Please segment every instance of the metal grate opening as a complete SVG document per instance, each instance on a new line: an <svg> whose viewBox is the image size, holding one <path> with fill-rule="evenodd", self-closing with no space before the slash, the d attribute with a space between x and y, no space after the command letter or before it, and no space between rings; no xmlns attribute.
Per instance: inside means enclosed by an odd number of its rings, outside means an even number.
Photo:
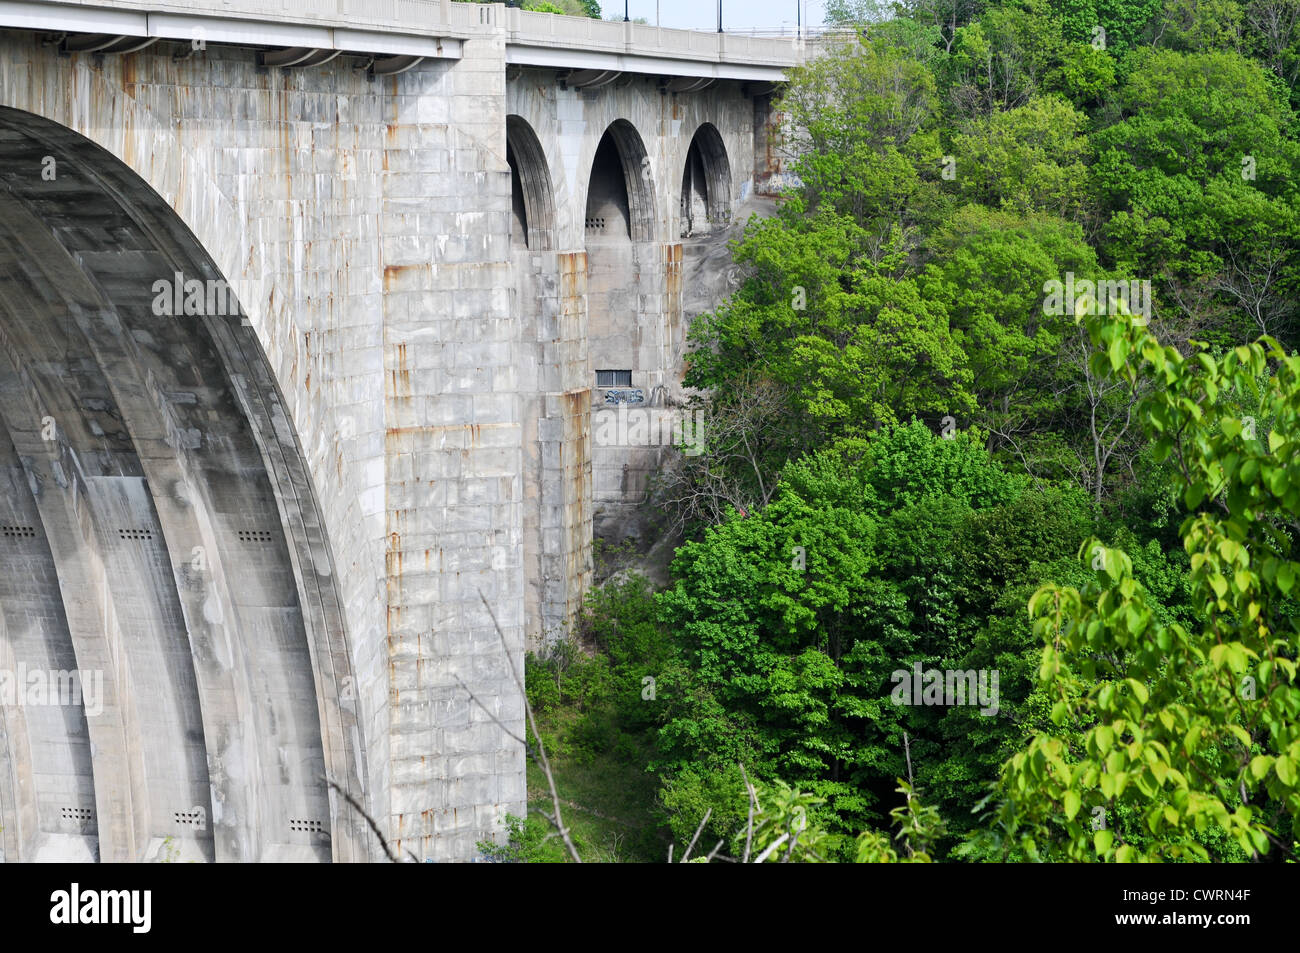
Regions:
<svg viewBox="0 0 1300 953"><path fill-rule="evenodd" d="M93 813L92 809L79 807L64 807L60 809L60 815L62 820L78 824L83 824L88 822L92 819Z"/></svg>
<svg viewBox="0 0 1300 953"><path fill-rule="evenodd" d="M179 811L173 812L173 819L175 824L202 829L204 826L204 819L203 812L198 810L192 811Z"/></svg>
<svg viewBox="0 0 1300 953"><path fill-rule="evenodd" d="M602 231L606 230L606 219L603 217L590 217L585 220L585 228L589 231Z"/></svg>
<svg viewBox="0 0 1300 953"><path fill-rule="evenodd" d="M135 528L131 529L119 529L119 537L123 540L151 540L154 538L152 530L148 528Z"/></svg>
<svg viewBox="0 0 1300 953"><path fill-rule="evenodd" d="M597 387L630 387L632 382L632 373L631 369L621 370L598 370L596 371Z"/></svg>
<svg viewBox="0 0 1300 953"><path fill-rule="evenodd" d="M290 830L295 832L324 833L324 827L323 822L319 820L301 819L289 818L289 824Z"/></svg>
<svg viewBox="0 0 1300 953"><path fill-rule="evenodd" d="M34 526L2 526L0 532L4 537L17 538L35 538L37 534Z"/></svg>
<svg viewBox="0 0 1300 953"><path fill-rule="evenodd" d="M264 530L238 530L237 537L240 542L249 543L268 543L273 541L273 536L272 532Z"/></svg>

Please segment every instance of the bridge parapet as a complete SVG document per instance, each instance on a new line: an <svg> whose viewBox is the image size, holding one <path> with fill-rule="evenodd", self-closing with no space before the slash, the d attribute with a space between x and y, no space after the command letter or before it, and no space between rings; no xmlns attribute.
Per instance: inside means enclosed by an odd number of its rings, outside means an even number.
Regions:
<svg viewBox="0 0 1300 953"><path fill-rule="evenodd" d="M723 64L766 66L788 68L802 61L801 45L796 37L784 39L666 28L628 22L606 21L533 12L513 8L505 10L509 46L573 50L595 53L613 53L640 57L678 59ZM513 56L511 62L524 62Z"/></svg>
<svg viewBox="0 0 1300 953"><path fill-rule="evenodd" d="M183 0L82 0L78 3L49 0L0 0L0 28L186 41L201 38L206 42L245 46L460 58L460 42L505 33L506 63L567 69L594 69L724 79L780 81L787 69L804 60L802 40L662 28L640 24L531 12L496 4L454 3L444 0L213 0L199 8Z"/></svg>

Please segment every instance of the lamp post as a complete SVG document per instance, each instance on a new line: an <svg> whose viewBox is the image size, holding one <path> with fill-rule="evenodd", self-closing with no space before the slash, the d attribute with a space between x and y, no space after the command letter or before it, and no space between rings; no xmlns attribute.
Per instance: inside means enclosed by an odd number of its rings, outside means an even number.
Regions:
<svg viewBox="0 0 1300 953"><path fill-rule="evenodd" d="M723 0L718 0L718 28L717 32L720 33L724 32L723 25Z"/></svg>
<svg viewBox="0 0 1300 953"><path fill-rule="evenodd" d="M624 22L629 22L630 19L628 13L628 0L625 0L625 13Z"/></svg>

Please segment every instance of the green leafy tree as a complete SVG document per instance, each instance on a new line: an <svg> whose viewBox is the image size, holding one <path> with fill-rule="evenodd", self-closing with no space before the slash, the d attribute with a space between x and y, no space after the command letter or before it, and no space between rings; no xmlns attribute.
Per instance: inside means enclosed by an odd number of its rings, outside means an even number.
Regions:
<svg viewBox="0 0 1300 953"><path fill-rule="evenodd" d="M1093 578L1084 588L1048 584L1030 600L1030 614L1044 642L1040 678L1058 696L1051 715L1056 729L1040 733L1004 766L1000 834L1030 857L1112 861L1210 859L1206 838L1220 834L1247 856L1284 854L1300 831L1300 686L1296 683L1297 606L1293 595L1300 572L1294 541L1300 514L1300 362L1269 338L1215 357L1203 350L1186 357L1122 315L1089 322L1099 369L1133 384L1145 375L1160 383L1142 402L1142 419L1159 455L1173 460L1189 513L1182 525L1195 623L1161 620L1127 553L1090 540L1080 553ZM1125 814L1146 828L1138 836L1113 822ZM1257 404L1256 415L1237 416L1241 399ZM1093 830L1096 816L1111 818L1111 825ZM1259 418L1272 421L1268 433L1256 429Z"/></svg>
<svg viewBox="0 0 1300 953"><path fill-rule="evenodd" d="M1069 40L1101 45L1103 34L1097 32L1097 28L1104 30L1104 48L1118 55L1123 55L1142 43L1152 28L1153 22L1160 19L1163 0L1052 0L1052 8L1060 17L1064 34Z"/></svg>
<svg viewBox="0 0 1300 953"><path fill-rule="evenodd" d="M1159 49L1135 54L1135 66L1117 96L1122 118L1092 135L1097 158L1094 174L1104 215L1103 253L1116 270L1168 283L1167 298L1216 331L1214 340L1226 347L1259 333L1288 335L1294 324L1298 237L1296 175L1300 168L1300 151L1288 134L1294 117L1262 67L1235 52L1185 54Z"/></svg>
<svg viewBox="0 0 1300 953"><path fill-rule="evenodd" d="M955 711L895 704L893 673L919 663L927 668L996 667L1000 652L1024 654L1033 636L1027 625L1007 636L1020 642L976 657L970 647L1004 587L1023 587L1033 561L1070 552L1090 528L1088 504L1070 490L1040 497L1023 477L1012 476L990 459L979 433L959 433L946 440L916 422L879 431L869 442L846 442L786 468L774 500L760 512L733 517L680 549L673 566L674 586L659 597L663 622L677 636L680 678L665 690L659 769L676 835L684 837L708 807L715 807L715 837L732 836L744 785L732 766L744 762L762 782L780 778L823 799L810 818L836 837L837 856L850 855L852 834L886 820L882 808L904 767L903 731L909 732L917 777L939 807L964 803L968 815L971 792L993 781L1010 736L1022 740L1011 718L983 717L977 745L954 745L951 736L971 729L969 722L944 723ZM1000 702L1011 712L1033 687L1026 674Z"/></svg>
<svg viewBox="0 0 1300 953"><path fill-rule="evenodd" d="M949 102L958 117L992 114L996 110L1025 105L1034 94L1057 84L1063 58L1073 46L1063 35L1061 25L1046 0L1005 0L988 8L975 20L957 30L951 53L940 72L949 93Z"/></svg>
<svg viewBox="0 0 1300 953"><path fill-rule="evenodd" d="M1080 185L1087 181L1088 140L1085 134L1086 116L1065 101L1055 96L1035 97L1022 106L969 120L953 139L953 153L959 162L955 181L963 198L994 208L1000 208L1025 214L1039 212L1081 221L1088 210Z"/></svg>
<svg viewBox="0 0 1300 953"><path fill-rule="evenodd" d="M1234 0L1165 0L1159 38L1160 46L1190 52L1207 52L1217 50L1239 50L1242 42L1243 7Z"/></svg>
<svg viewBox="0 0 1300 953"><path fill-rule="evenodd" d="M1289 92L1290 101L1293 109L1297 107L1297 81L1300 77L1300 0L1251 0L1245 6L1244 16L1246 48L1270 69Z"/></svg>

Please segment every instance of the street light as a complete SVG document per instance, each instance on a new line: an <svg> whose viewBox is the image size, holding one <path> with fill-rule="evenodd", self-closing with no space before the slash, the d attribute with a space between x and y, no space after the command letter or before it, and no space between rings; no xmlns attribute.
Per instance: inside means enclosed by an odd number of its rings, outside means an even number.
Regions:
<svg viewBox="0 0 1300 953"><path fill-rule="evenodd" d="M724 32L723 27L723 0L718 0L718 33Z"/></svg>
<svg viewBox="0 0 1300 953"><path fill-rule="evenodd" d="M625 15L624 22L629 22L630 20L628 13L628 0L625 0Z"/></svg>

